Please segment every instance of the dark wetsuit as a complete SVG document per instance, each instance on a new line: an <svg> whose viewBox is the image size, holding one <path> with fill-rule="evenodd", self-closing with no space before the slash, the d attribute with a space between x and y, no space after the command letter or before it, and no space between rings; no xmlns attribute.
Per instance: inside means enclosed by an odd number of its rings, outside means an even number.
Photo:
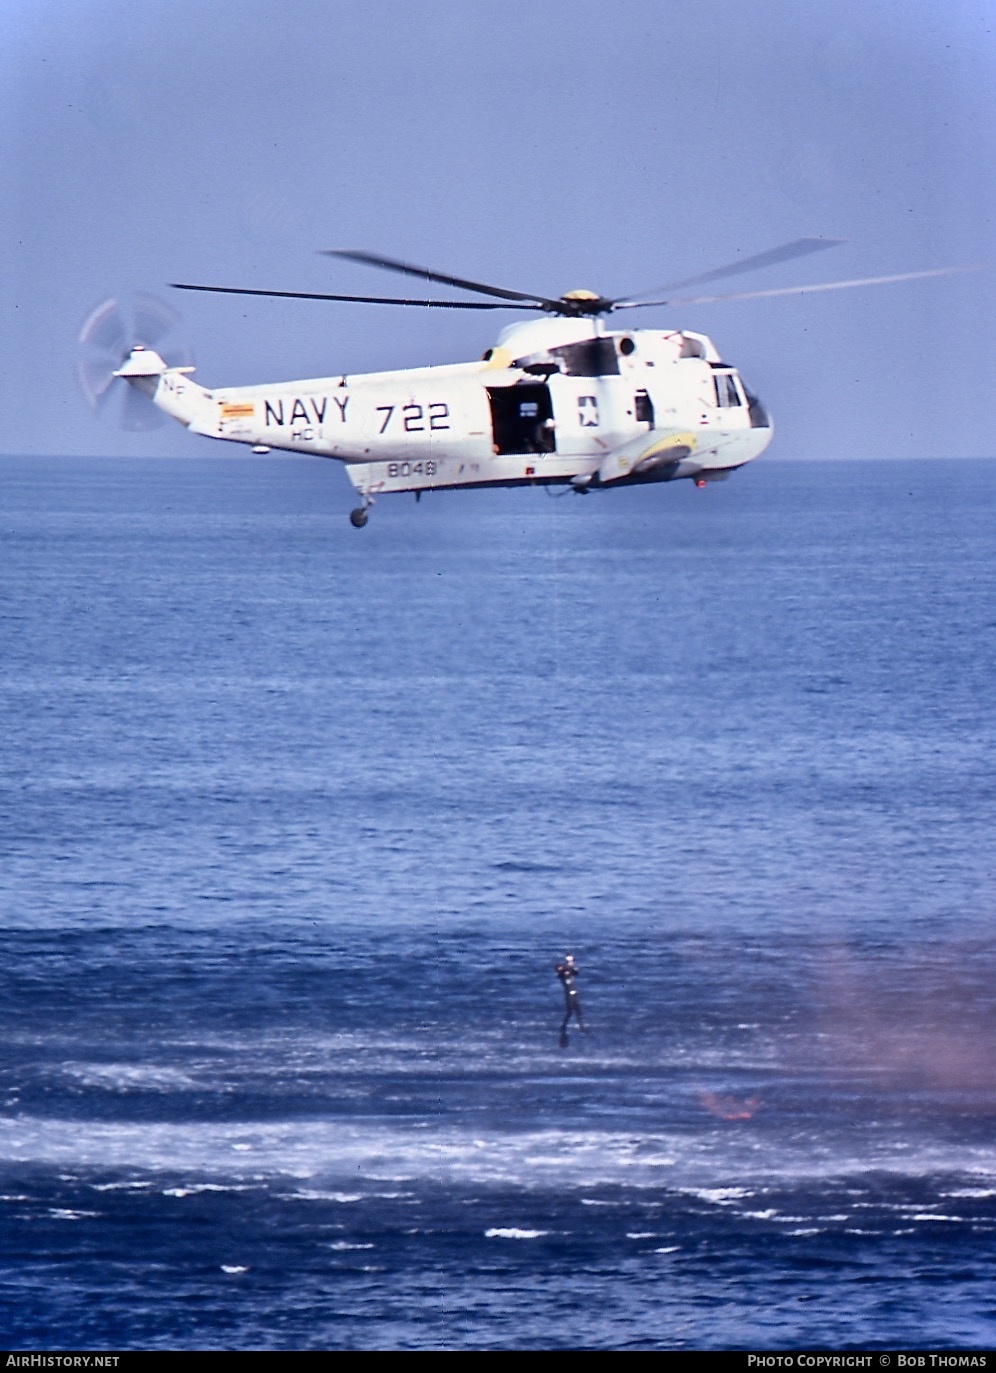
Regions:
<svg viewBox="0 0 996 1373"><path fill-rule="evenodd" d="M584 1026L581 1006L575 983L579 970L575 963L566 961L556 965L556 972L564 988L565 1002L565 1013L562 1023L560 1032L562 1043L566 1038L568 1025L572 1016L576 1017L580 1029L584 1032Z"/></svg>

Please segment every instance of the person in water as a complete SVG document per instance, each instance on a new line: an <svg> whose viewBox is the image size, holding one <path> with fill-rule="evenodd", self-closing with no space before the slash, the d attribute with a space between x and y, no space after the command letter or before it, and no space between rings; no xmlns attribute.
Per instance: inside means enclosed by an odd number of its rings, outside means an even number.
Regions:
<svg viewBox="0 0 996 1373"><path fill-rule="evenodd" d="M567 1030L572 1015L577 1019L579 1029L584 1033L585 1029L580 1001L575 983L579 971L572 954L566 954L563 961L555 965L557 974L564 988L565 1002L565 1012L560 1031L560 1045L565 1048L569 1041Z"/></svg>

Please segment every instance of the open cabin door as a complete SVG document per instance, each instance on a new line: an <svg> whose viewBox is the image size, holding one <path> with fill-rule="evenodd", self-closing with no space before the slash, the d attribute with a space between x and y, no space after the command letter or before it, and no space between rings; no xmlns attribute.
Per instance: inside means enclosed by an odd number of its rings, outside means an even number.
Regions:
<svg viewBox="0 0 996 1373"><path fill-rule="evenodd" d="M552 406L549 388L546 384L528 383L511 386L488 388L493 430L494 451L499 455L524 454L545 454L555 452L556 445Z"/></svg>

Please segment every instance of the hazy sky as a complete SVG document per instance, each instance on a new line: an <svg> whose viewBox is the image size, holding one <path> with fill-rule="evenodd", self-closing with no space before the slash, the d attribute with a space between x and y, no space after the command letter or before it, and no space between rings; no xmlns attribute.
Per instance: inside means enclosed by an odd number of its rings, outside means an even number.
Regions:
<svg viewBox="0 0 996 1373"><path fill-rule="evenodd" d="M321 247L367 248L482 280L552 295L579 286L620 296L806 235L847 238L846 246L729 283L746 289L984 261L994 265L973 275L808 297L639 312L625 322L705 330L775 412L775 457L991 455L995 322L996 0L509 0L498 6L471 1L175 0L163 7L122 0L5 0L0 13L0 117L3 134L0 362L4 452L185 454L223 451L174 425L139 437L88 411L73 383L79 324L105 297L147 290L178 305L203 384L235 384L474 359L515 316L191 296L166 287L174 279L287 289L393 292L401 280L316 255Z"/></svg>

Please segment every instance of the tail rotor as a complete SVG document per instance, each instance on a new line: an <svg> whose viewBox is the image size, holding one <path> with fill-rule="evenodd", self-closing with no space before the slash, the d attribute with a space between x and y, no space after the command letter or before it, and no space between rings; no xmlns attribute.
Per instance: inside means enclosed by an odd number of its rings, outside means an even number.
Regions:
<svg viewBox="0 0 996 1373"><path fill-rule="evenodd" d="M171 367L193 365L193 352L181 336L181 317L169 304L149 294L136 291L129 299L112 297L98 304L84 320L78 335L79 355L76 374L79 388L94 413L107 413L116 410L118 427L131 432L148 432L167 422L167 417L140 391L131 386L115 387L115 374L136 345L155 349ZM112 403L111 396L123 391L122 400Z"/></svg>

